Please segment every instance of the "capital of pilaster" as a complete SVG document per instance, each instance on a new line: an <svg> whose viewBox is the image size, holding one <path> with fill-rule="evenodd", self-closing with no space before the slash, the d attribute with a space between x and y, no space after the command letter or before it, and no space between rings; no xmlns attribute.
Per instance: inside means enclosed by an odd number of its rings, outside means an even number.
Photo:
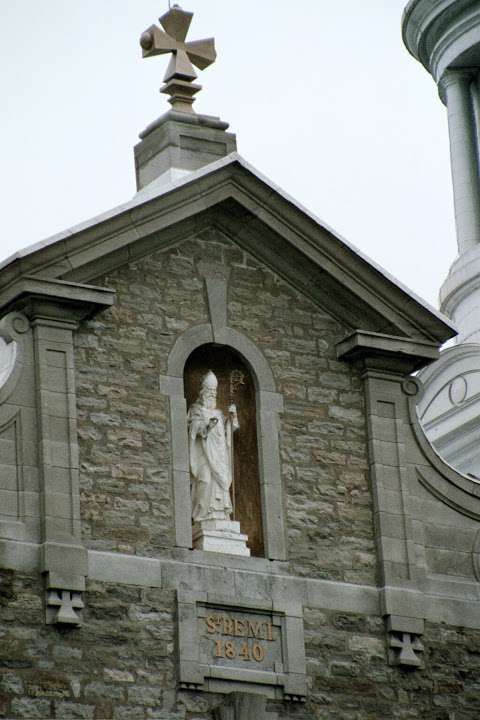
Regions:
<svg viewBox="0 0 480 720"><path fill-rule="evenodd" d="M428 364L439 357L439 350L437 344L408 338L358 330L337 344L337 358L356 364L365 373L386 373L397 377L399 381Z"/></svg>
<svg viewBox="0 0 480 720"><path fill-rule="evenodd" d="M38 278L31 276L25 276L20 278L0 292L0 315L10 313L14 311L23 313L33 325L40 324L53 324L74 330L82 320L92 316L101 310L111 306L114 301L114 291L108 288L96 287L56 280Z"/></svg>

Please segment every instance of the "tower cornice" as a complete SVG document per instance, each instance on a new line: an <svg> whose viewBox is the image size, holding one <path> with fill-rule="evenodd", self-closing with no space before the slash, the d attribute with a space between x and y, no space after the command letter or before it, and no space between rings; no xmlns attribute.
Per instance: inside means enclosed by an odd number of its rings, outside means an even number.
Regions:
<svg viewBox="0 0 480 720"><path fill-rule="evenodd" d="M480 66L480 6L477 0L411 0L405 9L402 21L402 30L404 43L411 54L424 65L438 84L448 69L453 69Z"/></svg>

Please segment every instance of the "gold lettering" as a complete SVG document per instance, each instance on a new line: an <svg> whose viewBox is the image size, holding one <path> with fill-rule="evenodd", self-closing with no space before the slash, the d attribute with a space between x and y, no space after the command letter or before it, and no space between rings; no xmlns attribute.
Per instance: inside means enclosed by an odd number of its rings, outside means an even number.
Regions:
<svg viewBox="0 0 480 720"><path fill-rule="evenodd" d="M228 635L233 636L234 634L234 621L230 618L226 616L223 616L223 635Z"/></svg>
<svg viewBox="0 0 480 720"><path fill-rule="evenodd" d="M264 639L271 641L273 641L273 627L271 622L269 621L265 621L267 622L263 623L266 629L266 634Z"/></svg>
<svg viewBox="0 0 480 720"><path fill-rule="evenodd" d="M219 619L214 616L208 616L206 619L207 633L211 634L215 633L217 630L218 620Z"/></svg>
<svg viewBox="0 0 480 720"><path fill-rule="evenodd" d="M216 615L212 614L205 617L205 623L208 634L220 633L225 636L251 638L255 640L275 641L274 626L270 620L260 621L252 620L244 618L242 619L233 617L226 615Z"/></svg>
<svg viewBox="0 0 480 720"><path fill-rule="evenodd" d="M239 657L243 659L242 660L246 661L250 661L250 656L248 643L244 642L239 653Z"/></svg>
<svg viewBox="0 0 480 720"><path fill-rule="evenodd" d="M234 631L235 636L239 636L242 637L246 635L246 628L245 623L243 620L235 619L234 624Z"/></svg>
<svg viewBox="0 0 480 720"><path fill-rule="evenodd" d="M257 638L261 638L261 632L262 622L252 621L248 620L248 632L247 636L250 637Z"/></svg>
<svg viewBox="0 0 480 720"><path fill-rule="evenodd" d="M222 641L220 640L216 640L215 643L215 654L214 652L215 657L224 657L222 646Z"/></svg>
<svg viewBox="0 0 480 720"><path fill-rule="evenodd" d="M230 641L226 641L225 644L225 656L229 659L234 659L236 656L236 647L234 642Z"/></svg>
<svg viewBox="0 0 480 720"><path fill-rule="evenodd" d="M265 651L263 647L258 643L254 643L252 647L252 655L255 661L259 663L263 661L265 657Z"/></svg>

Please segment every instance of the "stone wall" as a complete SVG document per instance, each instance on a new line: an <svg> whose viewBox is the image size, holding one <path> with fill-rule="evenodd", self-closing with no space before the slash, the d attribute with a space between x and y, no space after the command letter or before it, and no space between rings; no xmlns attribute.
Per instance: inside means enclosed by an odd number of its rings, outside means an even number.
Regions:
<svg viewBox="0 0 480 720"><path fill-rule="evenodd" d="M176 693L174 592L169 589L143 589L130 586L89 582L84 628L64 630L45 625L43 619L41 578L0 571L0 718L42 718L100 720L214 720L213 710L222 702L222 696L185 691ZM309 696L307 704L269 703L272 720L408 720L476 720L480 714L479 678L480 674L480 631L437 625L427 626L425 637L425 669L412 672L387 666L384 629L381 618L307 608L304 614Z"/></svg>
<svg viewBox="0 0 480 720"><path fill-rule="evenodd" d="M154 556L168 551L174 543L168 403L159 391L159 375L166 371L166 358L180 332L208 320L208 307L198 263L215 263L229 267L228 302L228 323L254 341L271 365L278 391L284 395L285 405L281 429L281 452L291 570L300 575L371 584L375 583L375 561L370 490L368 486L363 392L359 377L352 368L336 360L335 345L345 333L338 323L228 241L217 238L216 242L195 239L122 268L94 282L116 288L118 303L82 328L76 339L76 354L81 474L81 502L85 544L90 548Z"/></svg>

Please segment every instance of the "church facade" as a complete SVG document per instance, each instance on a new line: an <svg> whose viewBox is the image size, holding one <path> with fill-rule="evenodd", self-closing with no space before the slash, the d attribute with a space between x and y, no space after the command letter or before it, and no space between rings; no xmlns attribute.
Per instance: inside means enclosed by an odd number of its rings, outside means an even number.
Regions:
<svg viewBox="0 0 480 720"><path fill-rule="evenodd" d="M477 719L480 709L480 492L478 484L444 464L428 443L417 419L416 404L422 387L411 373L429 365L455 331L448 320L423 304L237 155L235 137L218 118L193 114L190 61L203 68L215 57L212 42L184 43L191 16L175 7L141 37L144 55L174 51L165 86L174 107L145 130L135 150L138 192L131 202L16 255L0 267L0 717L171 720L296 720L412 718Z"/></svg>

